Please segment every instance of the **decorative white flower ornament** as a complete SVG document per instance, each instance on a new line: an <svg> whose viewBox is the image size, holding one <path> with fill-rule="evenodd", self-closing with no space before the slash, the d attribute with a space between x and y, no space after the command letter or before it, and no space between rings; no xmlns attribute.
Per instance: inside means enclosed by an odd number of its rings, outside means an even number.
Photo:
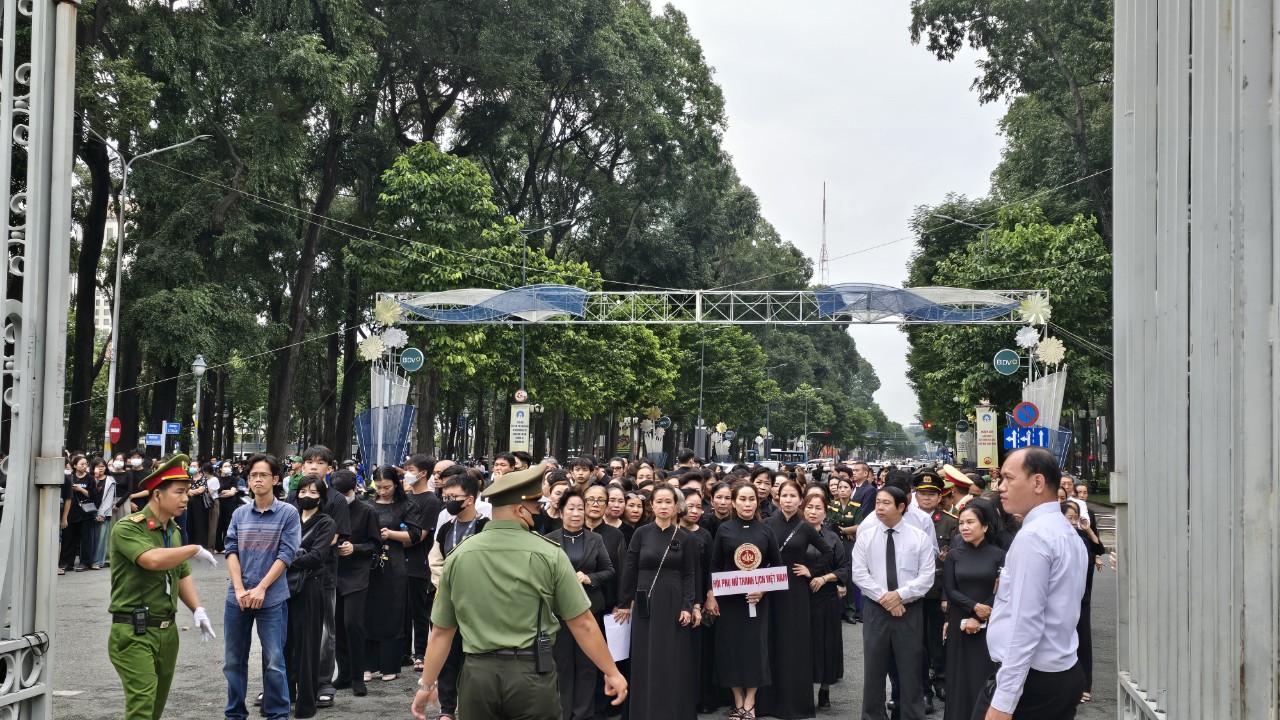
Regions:
<svg viewBox="0 0 1280 720"><path fill-rule="evenodd" d="M389 298L384 298L376 303L374 310L374 320L381 325L389 327L398 323L403 315L403 309L398 302Z"/></svg>
<svg viewBox="0 0 1280 720"><path fill-rule="evenodd" d="M385 331L381 335L383 342L387 348L397 348L404 347L408 341L408 335L403 329L397 328L390 328Z"/></svg>
<svg viewBox="0 0 1280 720"><path fill-rule="evenodd" d="M1034 327L1028 326L1020 329L1016 335L1016 342L1019 347L1026 349L1034 348L1040 343L1040 332Z"/></svg>
<svg viewBox="0 0 1280 720"><path fill-rule="evenodd" d="M1052 308L1047 298L1037 293L1020 302L1020 314L1023 321L1031 325L1043 326L1048 323L1052 314Z"/></svg>
<svg viewBox="0 0 1280 720"><path fill-rule="evenodd" d="M364 339L359 346L359 352L360 356L363 360L372 362L380 359L387 348L381 336L373 335Z"/></svg>
<svg viewBox="0 0 1280 720"><path fill-rule="evenodd" d="M1040 360L1046 364L1051 365L1056 365L1061 363L1065 356L1065 348L1061 340L1055 337L1048 337L1041 341L1037 349L1037 354Z"/></svg>

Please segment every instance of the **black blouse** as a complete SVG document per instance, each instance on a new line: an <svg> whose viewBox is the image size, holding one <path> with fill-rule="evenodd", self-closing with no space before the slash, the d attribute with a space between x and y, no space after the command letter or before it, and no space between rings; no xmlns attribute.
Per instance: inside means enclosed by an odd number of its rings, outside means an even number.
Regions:
<svg viewBox="0 0 1280 720"><path fill-rule="evenodd" d="M1005 551L991 542L985 542L976 547L966 543L949 551L943 567L944 596L955 606L963 610L966 617L975 617L974 608L979 604L991 606L995 598L996 584L1005 556Z"/></svg>
<svg viewBox="0 0 1280 720"><path fill-rule="evenodd" d="M735 563L735 554L741 546L748 544L754 545L761 553L760 567L777 567L783 564L779 549L779 542L772 531L760 520L744 520L734 517L721 523L712 545L711 572L736 571L740 569Z"/></svg>

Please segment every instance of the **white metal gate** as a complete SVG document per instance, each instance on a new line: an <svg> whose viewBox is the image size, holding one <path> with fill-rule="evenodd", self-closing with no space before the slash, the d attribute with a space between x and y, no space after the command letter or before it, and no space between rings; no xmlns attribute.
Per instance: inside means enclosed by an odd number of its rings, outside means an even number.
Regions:
<svg viewBox="0 0 1280 720"><path fill-rule="evenodd" d="M1280 569L1277 565L1278 389L1276 373L1277 203L1280 138L1276 5L1265 0L1128 0L1116 3L1115 168L1115 299L1116 473L1111 485L1117 508L1120 563L1119 622L1120 717L1184 720L1276 717Z"/></svg>

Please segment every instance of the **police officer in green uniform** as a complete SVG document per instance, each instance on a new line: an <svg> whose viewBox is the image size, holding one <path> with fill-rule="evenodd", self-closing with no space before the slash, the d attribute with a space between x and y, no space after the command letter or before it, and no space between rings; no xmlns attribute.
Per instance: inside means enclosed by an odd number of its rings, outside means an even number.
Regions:
<svg viewBox="0 0 1280 720"><path fill-rule="evenodd" d="M942 566L951 545L953 536L958 532L958 519L944 512L939 508L941 493L953 486L934 470L926 469L916 474L913 481L916 499L920 509L928 513L933 522L939 551L933 585L925 595L922 603L925 631L925 646L928 664L932 672L932 682L925 682L926 698L926 712L932 712L934 695L945 701L945 683L946 661L943 637L943 628L945 621L944 601L942 587Z"/></svg>
<svg viewBox="0 0 1280 720"><path fill-rule="evenodd" d="M190 480L186 468L189 461L186 455L176 455L144 479L138 489L149 492L145 508L114 524L110 535L111 591L109 610L113 618L108 640L108 655L121 680L125 697L124 720L157 720L162 716L174 674L179 642L176 613L178 599L193 610L194 623L205 641L214 637L212 625L200 602L187 560L196 557L216 567L214 555L198 545L185 545L174 518L186 510Z"/></svg>
<svg viewBox="0 0 1280 720"><path fill-rule="evenodd" d="M414 717L425 720L427 704L437 701L436 681L455 634L460 631L466 659L459 680L458 717L467 720L559 720L562 712L551 649L561 617L581 649L605 675L605 693L615 697L615 706L626 698L627 684L619 672L589 608L589 601L564 551L554 542L532 532L541 509L543 465L505 474L481 494L493 504L492 517L484 532L472 536L448 554L437 591L423 673L411 709Z"/></svg>

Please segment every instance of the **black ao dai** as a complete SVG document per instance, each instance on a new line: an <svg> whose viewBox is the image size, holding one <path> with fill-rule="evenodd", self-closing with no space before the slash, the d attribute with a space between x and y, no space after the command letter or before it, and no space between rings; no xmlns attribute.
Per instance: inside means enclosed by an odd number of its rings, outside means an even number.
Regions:
<svg viewBox="0 0 1280 720"><path fill-rule="evenodd" d="M805 564L814 578L833 573L837 578L837 582L824 584L819 590L810 594L810 629L813 683L831 685L844 676L843 630L841 617L845 606L845 600L839 596L839 587L851 587L850 558L838 536L830 530L823 530L821 534L830 549L825 553L815 546L810 546L806 551Z"/></svg>
<svg viewBox="0 0 1280 720"><path fill-rule="evenodd" d="M716 623L715 640L715 661L717 678L723 687L760 688L771 684L769 614L772 593L766 593L758 604L756 616L751 618L745 594L725 595L716 597L720 610L720 620ZM733 558L743 545L753 545L761 555L761 568L782 566L782 559L778 551L778 540L762 521L731 517L720 525L713 542L711 566L712 573L739 570Z"/></svg>
<svg viewBox="0 0 1280 720"><path fill-rule="evenodd" d="M948 604L946 655L946 702L944 720L967 720L971 717L983 684L995 670L988 651L985 628L973 634L962 632L959 627L965 618L975 618L974 609L978 604L991 606L994 601L996 584L1006 552L989 541L975 547L965 542L949 551L943 567L943 588Z"/></svg>

